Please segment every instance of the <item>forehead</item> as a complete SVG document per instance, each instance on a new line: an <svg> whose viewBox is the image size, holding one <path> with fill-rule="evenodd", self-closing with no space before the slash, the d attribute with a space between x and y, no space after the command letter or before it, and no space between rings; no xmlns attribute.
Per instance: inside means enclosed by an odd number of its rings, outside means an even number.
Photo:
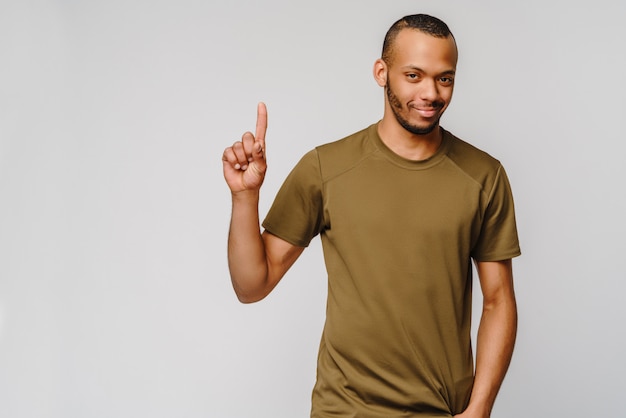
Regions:
<svg viewBox="0 0 626 418"><path fill-rule="evenodd" d="M401 66L412 65L422 67L430 66L445 67L449 69L455 69L457 61L458 55L455 41L451 36L444 38L435 37L415 29L407 28L400 31L394 41L392 50L393 64Z"/></svg>

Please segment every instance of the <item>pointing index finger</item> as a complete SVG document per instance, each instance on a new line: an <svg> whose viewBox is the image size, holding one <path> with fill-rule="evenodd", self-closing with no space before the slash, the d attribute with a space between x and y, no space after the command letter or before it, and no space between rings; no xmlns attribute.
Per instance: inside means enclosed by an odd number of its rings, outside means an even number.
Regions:
<svg viewBox="0 0 626 418"><path fill-rule="evenodd" d="M255 139L260 142L263 148L265 148L265 136L267 128L267 110L266 106L263 102L259 102L257 109L257 113L256 132Z"/></svg>

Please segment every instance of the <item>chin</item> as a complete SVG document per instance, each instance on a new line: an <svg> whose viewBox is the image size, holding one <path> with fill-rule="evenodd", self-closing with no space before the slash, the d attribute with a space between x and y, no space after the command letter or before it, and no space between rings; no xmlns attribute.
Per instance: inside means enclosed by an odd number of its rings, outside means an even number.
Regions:
<svg viewBox="0 0 626 418"><path fill-rule="evenodd" d="M401 121L399 121L403 128L409 132L415 135L425 135L429 134L435 130L440 125L438 120L431 124L423 124L421 125L408 123Z"/></svg>

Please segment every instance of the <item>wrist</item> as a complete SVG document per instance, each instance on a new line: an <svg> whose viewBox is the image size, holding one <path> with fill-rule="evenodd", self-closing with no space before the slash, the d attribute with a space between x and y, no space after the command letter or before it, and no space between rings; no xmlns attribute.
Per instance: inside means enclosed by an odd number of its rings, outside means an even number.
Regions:
<svg viewBox="0 0 626 418"><path fill-rule="evenodd" d="M258 203L260 194L258 189L253 190L243 190L231 193L233 203Z"/></svg>
<svg viewBox="0 0 626 418"><path fill-rule="evenodd" d="M491 408L484 403L470 402L470 403L465 410L464 413L471 417L482 418L489 418L491 414Z"/></svg>

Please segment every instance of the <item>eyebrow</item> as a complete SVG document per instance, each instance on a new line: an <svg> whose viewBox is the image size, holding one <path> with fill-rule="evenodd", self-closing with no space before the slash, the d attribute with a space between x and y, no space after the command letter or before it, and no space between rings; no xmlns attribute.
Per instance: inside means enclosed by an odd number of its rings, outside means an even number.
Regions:
<svg viewBox="0 0 626 418"><path fill-rule="evenodd" d="M400 68L405 71L408 70L416 71L424 73L427 73L423 69L414 65L407 65ZM456 71L452 69L441 72L437 75L455 75Z"/></svg>

